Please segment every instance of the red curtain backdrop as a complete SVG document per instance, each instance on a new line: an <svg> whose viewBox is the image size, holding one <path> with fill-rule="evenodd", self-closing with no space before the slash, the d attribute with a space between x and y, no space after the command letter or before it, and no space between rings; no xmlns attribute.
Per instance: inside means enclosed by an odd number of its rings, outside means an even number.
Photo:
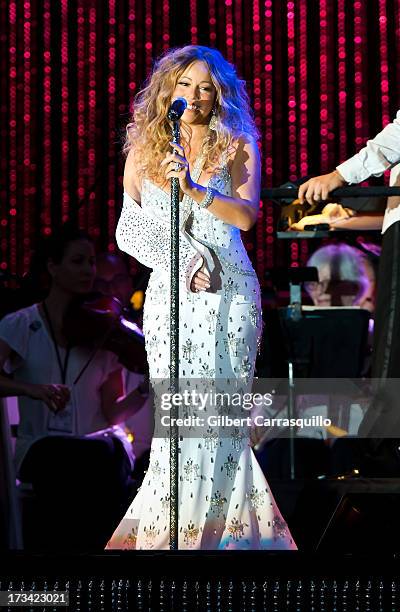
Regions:
<svg viewBox="0 0 400 612"><path fill-rule="evenodd" d="M27 268L33 244L39 234L49 234L58 222L74 217L97 238L101 249L115 250L114 233L121 202L121 180L123 165L120 147L134 96L149 72L154 58L170 47L191 43L217 47L237 68L240 75L246 79L260 133L263 163L263 186L276 186L290 179L330 170L356 150L394 116L399 104L398 80L400 49L400 0L298 0L294 1L256 0L58 0L0 0L0 271L22 274ZM273 236L274 204L263 202L257 227L246 236L247 246L261 279L266 269L278 263L283 250ZM305 260L307 244L290 243L291 266Z"/></svg>

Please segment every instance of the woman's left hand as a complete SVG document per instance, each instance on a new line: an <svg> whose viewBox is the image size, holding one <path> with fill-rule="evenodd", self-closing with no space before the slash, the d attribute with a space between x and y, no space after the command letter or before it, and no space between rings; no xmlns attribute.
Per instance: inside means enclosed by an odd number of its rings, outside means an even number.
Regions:
<svg viewBox="0 0 400 612"><path fill-rule="evenodd" d="M268 427L261 425L257 425L253 422L250 428L249 434L250 440L250 446L256 450L258 450L257 446L261 443L260 447L262 448L268 439L271 439L271 433L267 438L266 434L268 431Z"/></svg>
<svg viewBox="0 0 400 612"><path fill-rule="evenodd" d="M204 271L198 270L194 275L192 279L190 287L192 292L198 292L205 291L210 288L210 277L208 272L204 267Z"/></svg>
<svg viewBox="0 0 400 612"><path fill-rule="evenodd" d="M179 179L180 188L184 194L190 195L195 186L195 184L191 178L189 168L189 163L186 158L184 150L182 146L172 142L170 142L171 147L173 147L174 151L166 154L165 159L161 162L161 166L165 166L165 177L168 179L175 177ZM180 164L180 168L177 170L177 164Z"/></svg>

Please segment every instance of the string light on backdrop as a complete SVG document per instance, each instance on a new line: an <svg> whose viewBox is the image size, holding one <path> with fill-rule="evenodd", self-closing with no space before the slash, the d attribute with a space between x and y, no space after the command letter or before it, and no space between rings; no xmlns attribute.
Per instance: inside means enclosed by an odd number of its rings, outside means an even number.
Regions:
<svg viewBox="0 0 400 612"><path fill-rule="evenodd" d="M87 74L87 62L88 58L85 53L86 49L87 36L85 24L85 17L88 17L82 6L79 6L77 12L77 91L77 135L78 139L77 143L78 163L79 172L77 174L77 201L85 200L86 196L87 184L86 178L87 172L87 160L88 148L86 144L87 135L86 131L88 123L87 120L88 109L87 86L86 78ZM86 210L87 206L81 206L79 213L79 221L81 225L85 225ZM108 141L104 141L104 146L108 146Z"/></svg>
<svg viewBox="0 0 400 612"><path fill-rule="evenodd" d="M96 65L97 57L97 35L96 31L97 15L97 7L90 7L88 13L87 29L88 33L88 56L87 79L87 91L88 99L87 108L88 112L87 119L87 178L86 182L89 198L88 206L83 209L87 211L87 226L94 229L94 236L99 235L99 227L96 227L96 214L95 210L96 204L96 170L98 163L97 159L100 152L96 146L96 134L97 124L96 109L101 105L97 94L99 90L97 83ZM115 11L115 2L111 0L109 4L110 15L108 33L108 55L109 59L108 68L108 108L111 116L115 114L115 35L114 31L115 25L115 20L113 16ZM114 190L115 184L115 162L111 157L109 165L109 184L108 203Z"/></svg>
<svg viewBox="0 0 400 612"><path fill-rule="evenodd" d="M198 20L197 11L197 1L195 0L190 0L190 24L191 44L198 44L198 35L197 18Z"/></svg>
<svg viewBox="0 0 400 612"><path fill-rule="evenodd" d="M273 101L274 88L273 75L272 35L273 29L273 23L272 0L265 0L262 14L263 16L264 34L263 38L264 42L263 55L260 73L261 82L264 82L263 98L265 102L258 115L258 129L263 132L263 160L264 158L263 173L267 184L272 184L274 170L273 161L274 123L273 114L274 110ZM264 222L257 225L257 238L258 248L257 259L265 263L265 268L271 268L274 263L274 252L273 248L274 238L273 234L274 230L274 205L270 202L263 202Z"/></svg>
<svg viewBox="0 0 400 612"><path fill-rule="evenodd" d="M225 20L226 24L225 28L226 38L226 57L230 62L234 62L234 55L233 44L234 46L233 37L233 21L232 0L225 0L225 5L226 9L225 14ZM240 36L240 32L236 33Z"/></svg>
<svg viewBox="0 0 400 612"><path fill-rule="evenodd" d="M329 147L328 140L330 117L330 108L331 104L330 91L331 76L328 70L328 55L329 51L328 42L328 29L327 0L321 0L320 5L320 136L320 153L321 163L324 167L329 158Z"/></svg>
<svg viewBox="0 0 400 612"><path fill-rule="evenodd" d="M29 217L29 209L31 202L31 177L30 177L32 161L31 156L31 103L32 99L31 78L31 9L30 2L25 0L24 4L23 27L24 44L23 49L24 98L23 99L23 160L22 183L23 181L21 209L22 208L23 229L24 235L21 243L26 244L27 240L26 236L28 228L26 224ZM24 248L23 263L24 267L29 266L29 254Z"/></svg>
<svg viewBox="0 0 400 612"><path fill-rule="evenodd" d="M364 121L367 111L368 98L364 87L365 63L365 50L364 52L365 30L364 26L365 20L365 3L358 1L354 3L354 68L355 98L354 102L355 114L355 143L358 149L364 142Z"/></svg>
<svg viewBox="0 0 400 612"><path fill-rule="evenodd" d="M384 0L379 0L379 38L381 53L381 73L380 86L382 106L382 118L384 123L390 122L389 101L389 91L388 68L389 70L388 61L387 30L386 1Z"/></svg>
<svg viewBox="0 0 400 612"><path fill-rule="evenodd" d="M253 60L256 56L259 57L259 49L257 46L257 35L259 26L257 22L253 20L253 45L243 44L243 41L246 40L247 34L245 24L248 28L248 24L243 23L243 0L233 2L232 23L232 37L235 52L234 61L239 70L240 73L243 73L243 58L252 56L252 69L253 77L256 72L256 65ZM255 13L253 10L253 18Z"/></svg>
<svg viewBox="0 0 400 612"><path fill-rule="evenodd" d="M216 40L217 36L216 29L216 12L215 8L216 4L216 0L209 0L208 13L209 11L209 34L210 46L216 46Z"/></svg>
<svg viewBox="0 0 400 612"><path fill-rule="evenodd" d="M42 77L43 87L43 98L42 102L43 114L43 141L42 174L42 196L41 219L44 229L44 234L47 235L51 233L51 203L52 191L51 187L52 175L52 153L56 151L57 143L52 141L52 118L51 114L52 104L52 72L51 49L51 25L50 0L45 0L43 6L44 10L43 15L43 73Z"/></svg>
<svg viewBox="0 0 400 612"><path fill-rule="evenodd" d="M337 98L336 102L338 110L338 126L341 137L339 140L339 160L345 160L347 149L346 114L347 83L346 78L346 19L345 6L346 0L338 0L338 81Z"/></svg>
<svg viewBox="0 0 400 612"><path fill-rule="evenodd" d="M163 0L162 5L162 13L163 33L162 38L163 42L162 47L164 52L168 49L170 37L169 30L170 24L169 13L170 11L169 0Z"/></svg>
<svg viewBox="0 0 400 612"><path fill-rule="evenodd" d="M6 255L8 250L7 247L7 226L9 222L7 206L5 205L7 198L7 190L6 186L9 181L8 175L6 180L0 180L0 202L3 206L0 205L0 270L5 270L7 267ZM0 125L0 172L1 176L5 177L8 171L8 167L6 155L9 155L9 147L8 140L11 127L6 118ZM0 72L0 91L7 92L7 88L10 84L9 79L11 79L11 67L7 75L4 71ZM0 11L0 30L5 32L8 28L8 15L6 11ZM9 87L9 98L11 91ZM6 52L5 47L2 51Z"/></svg>
<svg viewBox="0 0 400 612"><path fill-rule="evenodd" d="M69 100L69 42L68 38L69 34L68 11L69 11L68 0L62 0L61 5L61 100L61 207L62 221L64 222L68 219L70 200L70 192L68 176L69 160L69 136L68 132Z"/></svg>
<svg viewBox="0 0 400 612"><path fill-rule="evenodd" d="M291 1L287 3L287 32L288 42L287 46L288 52L288 109L287 118L288 124L289 156L289 180L296 180L297 162L298 135L296 100L297 100L296 65L296 37L295 14L295 3ZM295 267L299 265L299 243L296 241L291 241L290 246L291 267Z"/></svg>
<svg viewBox="0 0 400 612"><path fill-rule="evenodd" d="M108 22L108 69L107 92L109 113L109 117L115 117L117 104L116 95L116 60L117 52L116 48L117 42L117 31L116 8L115 0L109 1ZM116 191L117 179L116 175L117 171L116 152L113 140L110 138L107 143L109 164L108 165L108 187L107 210L107 223L108 227L114 227L116 223L116 201L117 195ZM108 250L115 251L115 241L108 235ZM95 210L95 202L92 202L91 210ZM93 177L97 177L95 171Z"/></svg>
<svg viewBox="0 0 400 612"><path fill-rule="evenodd" d="M154 58L170 47L194 42L219 48L236 67L247 83L261 137L263 185L271 186L309 174L325 172L350 155L396 114L399 99L396 59L400 50L400 0L376 0L365 2L288 0L278 3L271 0L203 0L146 0L73 0L34 2L30 1L0 0L0 82L3 95L0 107L1 156L0 161L0 269L19 274L25 273L36 235L51 233L56 224L76 216L82 226L98 236L100 249L115 250L114 231L121 204L123 157L120 151L134 96L152 67ZM244 238L260 277L282 258L283 246L274 239L276 212L271 202L263 202L257 227ZM291 244L289 264L300 265L307 259L307 245Z"/></svg>
<svg viewBox="0 0 400 612"><path fill-rule="evenodd" d="M258 2L253 0L253 29L254 33L253 56L253 105L257 127L260 131L261 125L261 120L260 113L262 108L261 85L262 62L260 24L260 6ZM264 216L264 203L260 202L260 211L258 217L258 223L256 227L256 243L262 244L263 235L265 231ZM263 249L257 246L256 257L259 262L259 274L263 278L265 270L265 263L263 260Z"/></svg>
<svg viewBox="0 0 400 612"><path fill-rule="evenodd" d="M17 76L18 72L17 67L17 7L15 2L10 2L9 8L10 46L8 51L9 67L9 122L8 120L9 130L9 166L8 181L9 179L8 224L8 244L6 240L2 240L2 246L8 249L8 259L12 270L16 270L17 258L16 242L17 228L17 176L21 169L18 162L17 141ZM2 261L2 268L6 270L8 262ZM18 125L19 131L22 125Z"/></svg>
<svg viewBox="0 0 400 612"><path fill-rule="evenodd" d="M145 50L145 57L146 73L149 73L152 67L153 50L152 19L152 2L145 2L145 42L144 46Z"/></svg>
<svg viewBox="0 0 400 612"><path fill-rule="evenodd" d="M308 175L308 152L307 148L308 142L308 92L307 79L308 75L307 66L307 54L308 50L307 43L307 35L304 27L300 32L298 38L299 42L298 49L298 61L297 68L299 83L299 94L296 102L299 106L297 110L298 114L299 129L298 138L299 148L298 161L299 173L301 177ZM299 4L299 13L298 24L307 23L307 4L304 2ZM306 262L308 255L308 245L306 241L300 241L300 252L299 257L301 262Z"/></svg>

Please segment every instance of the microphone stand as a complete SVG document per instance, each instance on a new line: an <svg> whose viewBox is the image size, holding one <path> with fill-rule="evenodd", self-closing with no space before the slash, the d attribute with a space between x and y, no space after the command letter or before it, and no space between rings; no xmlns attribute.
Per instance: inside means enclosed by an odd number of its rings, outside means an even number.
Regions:
<svg viewBox="0 0 400 612"><path fill-rule="evenodd" d="M171 181L171 271L170 318L170 393L176 394L179 390L179 191L180 187L178 178L172 176ZM178 464L179 442L178 428L176 424L178 416L178 406L173 404L171 410L170 445L170 550L178 550ZM179 117L174 113L170 112L169 117L173 122L173 142L179 144L180 140L180 134Z"/></svg>

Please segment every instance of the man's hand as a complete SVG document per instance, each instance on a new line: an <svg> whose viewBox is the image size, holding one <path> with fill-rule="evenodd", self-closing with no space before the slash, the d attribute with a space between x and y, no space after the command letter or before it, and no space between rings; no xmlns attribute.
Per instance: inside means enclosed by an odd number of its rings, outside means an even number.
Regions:
<svg viewBox="0 0 400 612"><path fill-rule="evenodd" d="M330 192L346 184L346 182L337 170L333 171L333 172L310 179L301 185L298 192L298 198L301 204L304 204L305 200L311 204L313 204L317 201L323 201L327 199Z"/></svg>

